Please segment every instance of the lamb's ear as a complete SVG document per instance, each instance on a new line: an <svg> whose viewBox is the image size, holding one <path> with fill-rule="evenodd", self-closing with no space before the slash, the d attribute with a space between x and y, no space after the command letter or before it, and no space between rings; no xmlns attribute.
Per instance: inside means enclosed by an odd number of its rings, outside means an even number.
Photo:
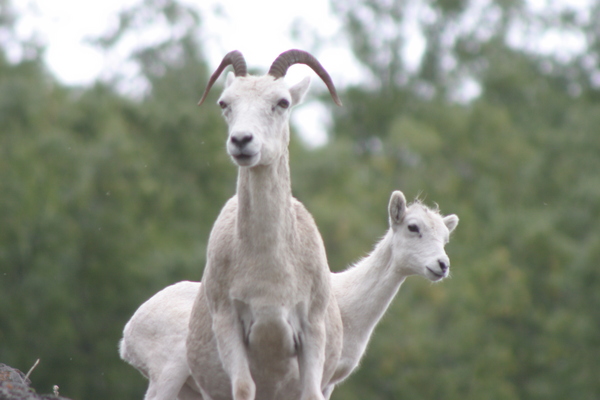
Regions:
<svg viewBox="0 0 600 400"><path fill-rule="evenodd" d="M452 215L445 216L443 219L444 224L445 224L449 231L450 232L451 232L457 227L459 220L459 218L454 214L450 214Z"/></svg>
<svg viewBox="0 0 600 400"><path fill-rule="evenodd" d="M290 92L292 99L292 105L294 106L299 104L303 101L306 94L310 86L310 77L308 76L301 81L290 88Z"/></svg>
<svg viewBox="0 0 600 400"><path fill-rule="evenodd" d="M235 76L234 72L230 71L229 71L226 78L225 88L226 88L231 85L235 78Z"/></svg>
<svg viewBox="0 0 600 400"><path fill-rule="evenodd" d="M389 204L389 213L390 227L401 223L405 217L406 209L406 201L405 197L401 191L394 191L391 196Z"/></svg>

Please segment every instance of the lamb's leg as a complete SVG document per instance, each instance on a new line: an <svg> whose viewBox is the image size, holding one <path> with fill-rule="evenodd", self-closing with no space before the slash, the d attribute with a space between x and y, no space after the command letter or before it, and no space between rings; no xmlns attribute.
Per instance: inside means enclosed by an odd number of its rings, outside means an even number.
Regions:
<svg viewBox="0 0 600 400"><path fill-rule="evenodd" d="M213 330L216 338L219 355L224 368L231 380L232 386L232 394L234 400L254 400L255 396L256 388L250 372L249 365L242 335L243 329L240 321L236 313L223 313L213 315Z"/></svg>

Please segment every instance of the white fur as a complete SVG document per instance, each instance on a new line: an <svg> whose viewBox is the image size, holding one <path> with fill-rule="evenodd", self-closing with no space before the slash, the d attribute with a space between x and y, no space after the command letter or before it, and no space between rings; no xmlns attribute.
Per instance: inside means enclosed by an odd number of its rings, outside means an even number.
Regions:
<svg viewBox="0 0 600 400"><path fill-rule="evenodd" d="M302 100L309 87L308 77L289 89L282 80L269 76L234 76L230 73L219 101L229 128L227 151L239 168L236 195L225 204L212 229L207 248L207 261L202 280L203 284L192 310L187 341L187 357L192 376L206 398L240 400L294 398L305 400L323 400L322 390L333 374L341 352L342 340L342 325L338 307L331 290L330 275L322 239L311 216L301 203L292 197L288 155L290 109ZM207 379L208 374L221 372L220 379ZM217 346L220 363L215 361L213 350Z"/></svg>
<svg viewBox="0 0 600 400"><path fill-rule="evenodd" d="M443 217L437 212L417 202L407 207L404 195L399 191L394 191L388 206L390 228L371 254L347 270L333 275L332 279L334 292L342 314L344 333L344 341L342 355L335 375L325 393L331 393L335 385L347 377L358 365L373 331L406 278L411 275L420 275L432 281L439 281L448 276L450 261L444 249L449 240L449 236L459 223L456 214Z"/></svg>
<svg viewBox="0 0 600 400"><path fill-rule="evenodd" d="M441 271L438 260L450 265L444 249L449 233L457 227L458 219L455 215L444 216L417 203L406 208L402 192L393 192L389 205L390 229L372 253L349 269L340 273L332 274L332 287L339 304L344 327L342 356L334 374L324 389L325 398L329 397L335 385L348 376L357 366L365 350L373 330L407 276L417 274L434 281L447 277L449 270ZM201 287L201 283L184 281L165 288L141 306L126 326L121 344L121 357L138 369L151 380L146 399L172 400L178 392L173 382L182 384L178 400L202 400L199 390L187 372L184 377L175 374L187 369L185 349L177 345L185 342L188 330L188 322L195 295ZM170 397L148 397L154 387L168 387L171 391ZM408 225L418 225L419 233L408 231ZM213 357L218 359L218 353L213 348ZM220 380L212 375L206 378ZM427 267L443 277L434 274Z"/></svg>
<svg viewBox="0 0 600 400"><path fill-rule="evenodd" d="M194 382L191 378L187 362L185 341L187 336L189 318L193 303L198 293L199 282L192 282L184 281L167 287L160 291L140 306L126 325L123 334L123 338L120 342L119 351L121 358L139 370L143 375L149 379L149 385L144 400L174 400L176 396L180 400L202 399Z"/></svg>

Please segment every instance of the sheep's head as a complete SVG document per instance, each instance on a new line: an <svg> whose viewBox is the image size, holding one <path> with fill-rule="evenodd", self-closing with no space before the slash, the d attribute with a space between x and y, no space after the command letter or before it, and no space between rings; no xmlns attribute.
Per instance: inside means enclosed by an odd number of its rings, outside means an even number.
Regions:
<svg viewBox="0 0 600 400"><path fill-rule="evenodd" d="M300 63L308 65L324 80L336 104L341 105L330 76L317 60L307 52L296 50L290 50L283 53L273 62L267 75L259 77L248 75L245 61L240 51L233 51L227 54L217 69L210 78L199 105L203 103L211 87L227 66L232 64L234 72L228 74L224 90L218 101L229 127L229 136L226 149L236 164L243 167L270 164L277 156L286 152L289 141L289 118L291 107L301 103L309 87L310 81L308 77L289 89L282 79L290 66Z"/></svg>
<svg viewBox="0 0 600 400"><path fill-rule="evenodd" d="M430 209L418 202L407 207L404 195L399 190L392 193L389 205L389 213L390 225L393 236L393 260L403 260L395 265L402 265L402 274L415 274L420 275L432 281L439 281L449 275L450 261L444 249L449 240L450 233L457 227L459 219L453 214L444 217L434 210Z"/></svg>

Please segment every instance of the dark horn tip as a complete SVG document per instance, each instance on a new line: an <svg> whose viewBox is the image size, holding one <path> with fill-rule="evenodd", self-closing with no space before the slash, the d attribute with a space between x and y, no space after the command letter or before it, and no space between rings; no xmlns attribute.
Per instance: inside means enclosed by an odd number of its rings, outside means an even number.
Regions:
<svg viewBox="0 0 600 400"><path fill-rule="evenodd" d="M343 106L342 102L337 95L337 93L333 98L334 101L336 105L337 105L341 107Z"/></svg>
<svg viewBox="0 0 600 400"><path fill-rule="evenodd" d="M199 107L203 103L209 92L211 88L223 71L227 66L232 65L234 69L235 76L247 76L247 70L246 63L243 56L241 52L237 50L235 50L226 54L218 67L215 71L211 76L208 82L205 90L201 99L198 104Z"/></svg>
<svg viewBox="0 0 600 400"><path fill-rule="evenodd" d="M326 85L334 101L338 106L342 106L342 103L338 96L331 78L325 69L316 58L306 51L296 49L292 49L284 52L279 55L272 64L268 73L270 75L277 79L284 77L289 67L295 64L304 64L310 67L323 81Z"/></svg>

